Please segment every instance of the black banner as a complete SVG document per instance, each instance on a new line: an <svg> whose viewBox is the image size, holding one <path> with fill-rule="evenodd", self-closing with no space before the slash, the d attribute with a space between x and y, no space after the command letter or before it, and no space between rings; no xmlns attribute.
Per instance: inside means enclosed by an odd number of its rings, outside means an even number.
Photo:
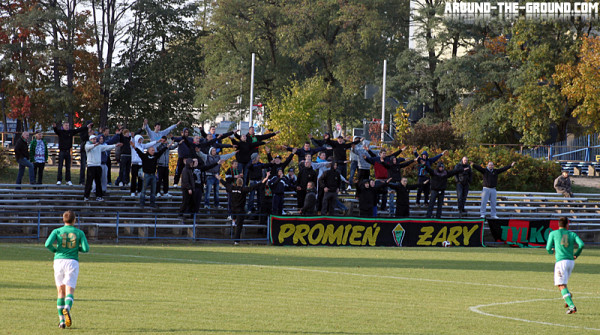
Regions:
<svg viewBox="0 0 600 335"><path fill-rule="evenodd" d="M493 236L496 242L503 242L507 244L522 247L546 247L547 238L550 232L558 229L558 220L534 220L512 219L488 219L488 225Z"/></svg>
<svg viewBox="0 0 600 335"><path fill-rule="evenodd" d="M454 220L404 219L368 218L342 217L329 217L321 216L315 217L293 216L271 216L269 222L269 240L273 245L330 246L445 246L456 246L479 247L483 246L483 220Z"/></svg>

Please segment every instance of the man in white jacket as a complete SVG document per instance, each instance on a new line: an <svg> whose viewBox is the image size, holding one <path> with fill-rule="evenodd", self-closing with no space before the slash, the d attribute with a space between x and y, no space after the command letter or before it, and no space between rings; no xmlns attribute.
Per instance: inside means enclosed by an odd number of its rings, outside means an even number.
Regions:
<svg viewBox="0 0 600 335"><path fill-rule="evenodd" d="M104 151L109 151L122 145L122 143L114 145L101 145L97 140L96 135L91 135L88 142L85 144L85 148L87 159L87 176L84 194L84 202L89 200L93 181L97 185L101 185L102 170L101 165L101 153ZM96 187L96 201L103 201L103 194L102 187Z"/></svg>
<svg viewBox="0 0 600 335"><path fill-rule="evenodd" d="M131 174L131 186L130 190L131 194L131 197L136 197L136 191L137 193L141 192L143 182L142 177L138 175L138 174L142 167L142 161L141 159L135 150L132 150L131 155L132 159ZM136 135L134 138L134 143L135 147L142 151L146 149L155 145L158 141L154 141L147 143L142 143L144 138L140 135Z"/></svg>

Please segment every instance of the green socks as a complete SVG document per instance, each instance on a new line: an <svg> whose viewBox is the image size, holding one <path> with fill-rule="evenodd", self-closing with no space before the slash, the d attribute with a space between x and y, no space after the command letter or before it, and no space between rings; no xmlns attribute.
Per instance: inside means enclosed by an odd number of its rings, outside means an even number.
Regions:
<svg viewBox="0 0 600 335"><path fill-rule="evenodd" d="M72 294L68 294L65 299L66 307L64 308L66 308L70 311L72 307L74 298Z"/></svg>
<svg viewBox="0 0 600 335"><path fill-rule="evenodd" d="M566 288L562 290L561 289L561 293L563 297L563 298L567 304L568 304L570 308L574 307L574 304L570 294L567 288Z"/></svg>
<svg viewBox="0 0 600 335"><path fill-rule="evenodd" d="M58 298L57 301L57 309L59 317L59 319L61 323L64 322L64 316L62 312L63 308L65 308L65 299L63 298Z"/></svg>

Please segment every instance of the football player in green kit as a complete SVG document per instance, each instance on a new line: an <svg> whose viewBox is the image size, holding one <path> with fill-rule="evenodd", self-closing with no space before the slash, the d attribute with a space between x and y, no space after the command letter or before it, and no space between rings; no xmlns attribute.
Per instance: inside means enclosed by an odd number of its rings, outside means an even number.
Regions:
<svg viewBox="0 0 600 335"><path fill-rule="evenodd" d="M75 214L70 210L63 213L63 218L64 226L53 230L45 243L45 247L55 254L54 259L54 269L55 281L58 293L57 306L60 323L58 328L70 327L72 323L70 311L73 304L73 296L77 281L79 269L78 252L89 252L89 246L84 232L74 227L75 218Z"/></svg>
<svg viewBox="0 0 600 335"><path fill-rule="evenodd" d="M572 314L578 311L574 304L570 293L567 287L567 283L574 266L574 261L581 253L585 244L575 233L568 230L569 223L567 217L561 217L558 224L559 229L551 232L548 237L546 249L550 255L554 252L556 259L554 277L555 284L559 289L565 301L565 305L568 309L566 313ZM578 248L574 252L574 244L578 244Z"/></svg>

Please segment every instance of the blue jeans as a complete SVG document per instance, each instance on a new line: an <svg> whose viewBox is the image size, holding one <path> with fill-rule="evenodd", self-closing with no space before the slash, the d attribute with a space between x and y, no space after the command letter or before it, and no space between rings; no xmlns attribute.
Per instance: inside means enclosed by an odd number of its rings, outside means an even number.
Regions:
<svg viewBox="0 0 600 335"><path fill-rule="evenodd" d="M388 201L389 209L390 213L394 213L395 211L395 202L394 200L395 196L395 192L391 191L388 194Z"/></svg>
<svg viewBox="0 0 600 335"><path fill-rule="evenodd" d="M212 188L214 193L213 197L213 201L214 207L218 207L219 205L219 180L214 176L207 176L206 184L205 203L205 207L209 207L210 201L210 196L211 190Z"/></svg>
<svg viewBox="0 0 600 335"><path fill-rule="evenodd" d="M255 194L257 195L257 193L258 189L253 189L249 194L247 205L247 212L253 212L256 210L254 204ZM260 181L252 180L249 181L249 186L251 186L260 183ZM258 200L259 196L257 196L257 198Z"/></svg>
<svg viewBox="0 0 600 335"><path fill-rule="evenodd" d="M33 163L31 163L28 159L24 158L22 158L17 161L19 166L18 175L17 174L16 184L21 184L22 178L24 174L24 171L26 167L29 169L29 174L30 184L35 184L35 176Z"/></svg>
<svg viewBox="0 0 600 335"><path fill-rule="evenodd" d="M154 174L149 174L145 173L144 176L143 185L142 190L140 196L140 205L144 207L145 201L145 193L147 185L150 184L151 188L151 192L150 197L151 206L155 206L156 181L156 175Z"/></svg>
<svg viewBox="0 0 600 335"><path fill-rule="evenodd" d="M358 168L358 161L351 161L350 168L350 175L348 181L352 184L354 184L354 180L353 182L354 176Z"/></svg>

